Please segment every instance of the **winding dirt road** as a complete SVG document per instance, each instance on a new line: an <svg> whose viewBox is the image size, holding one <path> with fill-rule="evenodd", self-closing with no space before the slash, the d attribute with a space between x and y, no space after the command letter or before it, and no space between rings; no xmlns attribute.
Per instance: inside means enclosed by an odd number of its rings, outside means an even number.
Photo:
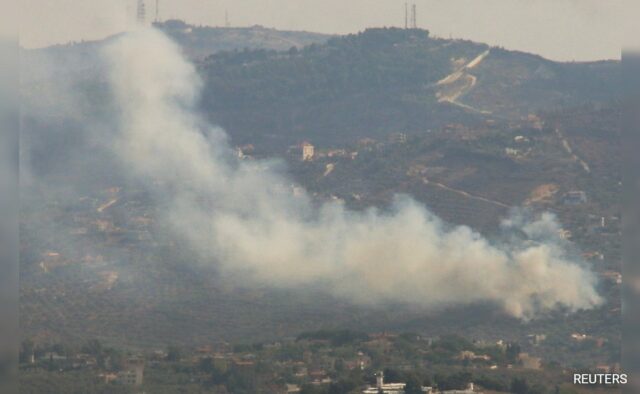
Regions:
<svg viewBox="0 0 640 394"><path fill-rule="evenodd" d="M490 114L490 111L481 110L460 102L459 99L465 95L474 88L477 83L477 77L469 73L470 70L478 66L490 54L490 50L487 50L482 53L460 68L437 82L434 86L439 87L436 93L436 97L439 102L447 102L460 107L476 112L484 114Z"/></svg>

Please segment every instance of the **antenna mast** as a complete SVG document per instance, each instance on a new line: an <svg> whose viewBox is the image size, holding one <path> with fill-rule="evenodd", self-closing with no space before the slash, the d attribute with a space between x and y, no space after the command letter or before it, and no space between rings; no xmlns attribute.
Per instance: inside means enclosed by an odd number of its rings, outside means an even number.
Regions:
<svg viewBox="0 0 640 394"><path fill-rule="evenodd" d="M155 9L155 22L158 23L160 22L159 17L159 0L156 0Z"/></svg>
<svg viewBox="0 0 640 394"><path fill-rule="evenodd" d="M137 3L137 20L138 24L143 25L145 24L146 20L146 10L144 0L138 0Z"/></svg>
<svg viewBox="0 0 640 394"><path fill-rule="evenodd" d="M417 29L417 7L415 3L412 6L412 21L411 19L413 29Z"/></svg>
<svg viewBox="0 0 640 394"><path fill-rule="evenodd" d="M408 4L406 1L404 5L405 7L405 13L404 18L405 16L404 23L404 28L407 29L408 29Z"/></svg>
<svg viewBox="0 0 640 394"><path fill-rule="evenodd" d="M225 10L225 27L228 28L230 27L229 17L228 10Z"/></svg>

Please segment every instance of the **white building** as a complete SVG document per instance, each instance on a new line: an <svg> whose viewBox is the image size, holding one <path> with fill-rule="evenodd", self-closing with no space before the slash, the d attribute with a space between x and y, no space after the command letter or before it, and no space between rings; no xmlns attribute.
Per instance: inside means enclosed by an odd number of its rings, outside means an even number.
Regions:
<svg viewBox="0 0 640 394"><path fill-rule="evenodd" d="M381 390L383 394L404 394L406 383L384 383L384 375L382 371L381 371L376 374L376 387L369 387L362 391L363 394L379 394ZM427 393L432 393L432 387L422 387L422 392Z"/></svg>
<svg viewBox="0 0 640 394"><path fill-rule="evenodd" d="M311 143L307 142L303 142L301 148L302 146L302 160L304 161L308 161L312 160L315 154L315 148Z"/></svg>
<svg viewBox="0 0 640 394"><path fill-rule="evenodd" d="M381 371L376 374L376 387L369 387L363 391L363 394L379 394L381 389L384 394L404 394L405 383L384 383L384 373Z"/></svg>

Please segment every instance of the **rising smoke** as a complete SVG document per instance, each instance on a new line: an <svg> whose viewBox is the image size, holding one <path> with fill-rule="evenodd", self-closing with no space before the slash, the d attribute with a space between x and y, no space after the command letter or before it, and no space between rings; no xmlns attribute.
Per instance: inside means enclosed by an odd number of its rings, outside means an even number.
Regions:
<svg viewBox="0 0 640 394"><path fill-rule="evenodd" d="M208 126L194 111L202 84L194 67L182 57L178 47L158 31L145 29L123 35L104 50L112 93L117 104L118 124L116 137L109 147L129 171L132 178L145 181L154 191L163 213L162 220L195 251L216 265L221 272L245 281L286 288L316 287L359 304L402 303L426 309L450 305L467 305L479 302L495 303L511 315L525 319L558 307L573 311L592 307L602 302L595 289L595 277L591 272L569 258L554 236L558 225L550 214L530 223L517 215L504 222L504 230L528 234L529 241L514 241L507 245L494 245L466 226L450 227L409 197L398 196L389 211L370 209L361 212L351 211L337 203L314 204L308 196L289 193L291 182L283 173L278 161L240 161L235 159L223 130Z"/></svg>

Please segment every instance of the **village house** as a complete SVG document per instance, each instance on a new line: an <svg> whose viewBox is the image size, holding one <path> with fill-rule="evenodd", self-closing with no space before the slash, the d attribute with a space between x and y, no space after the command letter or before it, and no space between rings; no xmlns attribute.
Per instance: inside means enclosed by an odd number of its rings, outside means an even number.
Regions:
<svg viewBox="0 0 640 394"><path fill-rule="evenodd" d="M304 161L309 161L313 160L315 152L315 147L310 143L306 141L301 144L302 154L301 160Z"/></svg>
<svg viewBox="0 0 640 394"><path fill-rule="evenodd" d="M362 392L364 394L404 394L406 385L406 383L384 383L384 373L381 371L376 374L376 385L365 388ZM432 393L433 391L432 387L424 386L420 388L423 393Z"/></svg>
<svg viewBox="0 0 640 394"><path fill-rule="evenodd" d="M586 192L582 191L570 191L565 193L561 200L564 205L579 205L587 203L588 199L587 198Z"/></svg>
<svg viewBox="0 0 640 394"><path fill-rule="evenodd" d="M143 381L144 367L144 360L139 358L134 357L127 359L125 370L118 372L116 381L121 384L133 386L138 386L142 385Z"/></svg>
<svg viewBox="0 0 640 394"><path fill-rule="evenodd" d="M529 369L538 370L541 368L542 364L541 358L531 356L527 353L520 353L518 356L518 360L522 363L522 367L526 369Z"/></svg>

